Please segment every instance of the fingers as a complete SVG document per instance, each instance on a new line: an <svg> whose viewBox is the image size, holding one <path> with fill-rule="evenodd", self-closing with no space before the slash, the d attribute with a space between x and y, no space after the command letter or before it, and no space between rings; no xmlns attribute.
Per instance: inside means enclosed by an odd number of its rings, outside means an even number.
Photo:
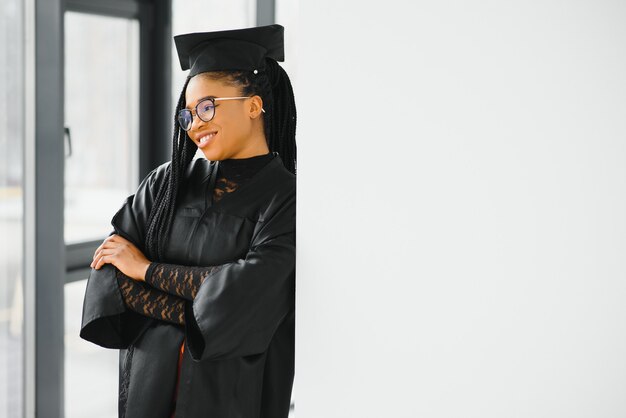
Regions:
<svg viewBox="0 0 626 418"><path fill-rule="evenodd" d="M116 257L122 251L124 251L128 248L132 253L133 245L131 242L116 234L113 234L104 239L104 240L100 246L99 245L95 251L90 267L98 269L106 263L115 264Z"/></svg>
<svg viewBox="0 0 626 418"><path fill-rule="evenodd" d="M98 257L102 250L106 248L115 248L118 242L121 237L118 235L114 234L104 239L104 240L101 245L97 247L94 253L92 260L95 261Z"/></svg>
<svg viewBox="0 0 626 418"><path fill-rule="evenodd" d="M100 250L90 265L91 268L99 269L103 264L108 263L113 263L115 256L117 252L115 248L105 248Z"/></svg>
<svg viewBox="0 0 626 418"><path fill-rule="evenodd" d="M95 265L92 267L97 270L101 268L105 263L109 262L108 260L108 256L101 256L103 257L99 257L97 261L95 261Z"/></svg>
<svg viewBox="0 0 626 418"><path fill-rule="evenodd" d="M102 244L99 245L96 249L94 253L94 259L95 257L95 256L105 245L113 240L115 235L111 235L103 240Z"/></svg>

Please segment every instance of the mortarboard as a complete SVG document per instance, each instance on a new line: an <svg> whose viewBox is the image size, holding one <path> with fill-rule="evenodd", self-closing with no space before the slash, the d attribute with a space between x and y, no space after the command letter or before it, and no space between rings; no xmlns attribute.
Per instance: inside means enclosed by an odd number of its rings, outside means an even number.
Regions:
<svg viewBox="0 0 626 418"><path fill-rule="evenodd" d="M278 24L239 29L208 32L197 32L174 36L175 43L182 70L190 69L189 78L201 72L227 70L265 70L265 57L269 57L279 61L284 61L284 27Z"/></svg>

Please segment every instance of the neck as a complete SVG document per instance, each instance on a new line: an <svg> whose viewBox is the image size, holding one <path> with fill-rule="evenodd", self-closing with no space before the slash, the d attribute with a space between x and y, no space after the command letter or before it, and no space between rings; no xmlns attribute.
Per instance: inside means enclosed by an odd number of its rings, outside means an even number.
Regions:
<svg viewBox="0 0 626 418"><path fill-rule="evenodd" d="M236 159L249 158L254 156L263 155L269 153L270 151L267 144L267 140L265 135L261 130L255 129L253 134L246 140L246 145L245 147L229 157L229 159Z"/></svg>

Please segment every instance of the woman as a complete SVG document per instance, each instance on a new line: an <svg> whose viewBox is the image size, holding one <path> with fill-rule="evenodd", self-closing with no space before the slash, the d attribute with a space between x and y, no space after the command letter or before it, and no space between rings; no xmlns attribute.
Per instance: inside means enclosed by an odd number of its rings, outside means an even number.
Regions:
<svg viewBox="0 0 626 418"><path fill-rule="evenodd" d="M102 346L120 349L120 376L119 417L147 417L288 417L294 370L294 351L296 111L290 80L277 61L284 61L283 27L277 24L253 28L179 35L174 38L183 70L190 69L176 109L172 160L157 167L143 179L135 194L128 197L111 221L115 231L96 249L84 299L81 337ZM192 159L199 147L206 159Z"/></svg>

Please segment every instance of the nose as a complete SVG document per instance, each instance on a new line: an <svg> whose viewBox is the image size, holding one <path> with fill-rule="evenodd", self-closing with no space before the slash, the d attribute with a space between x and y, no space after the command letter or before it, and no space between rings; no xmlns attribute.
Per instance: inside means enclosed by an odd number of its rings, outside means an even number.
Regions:
<svg viewBox="0 0 626 418"><path fill-rule="evenodd" d="M199 128L198 127L202 126L207 122L205 122L196 115L194 111L192 114L192 124L190 128L190 131L195 131Z"/></svg>

